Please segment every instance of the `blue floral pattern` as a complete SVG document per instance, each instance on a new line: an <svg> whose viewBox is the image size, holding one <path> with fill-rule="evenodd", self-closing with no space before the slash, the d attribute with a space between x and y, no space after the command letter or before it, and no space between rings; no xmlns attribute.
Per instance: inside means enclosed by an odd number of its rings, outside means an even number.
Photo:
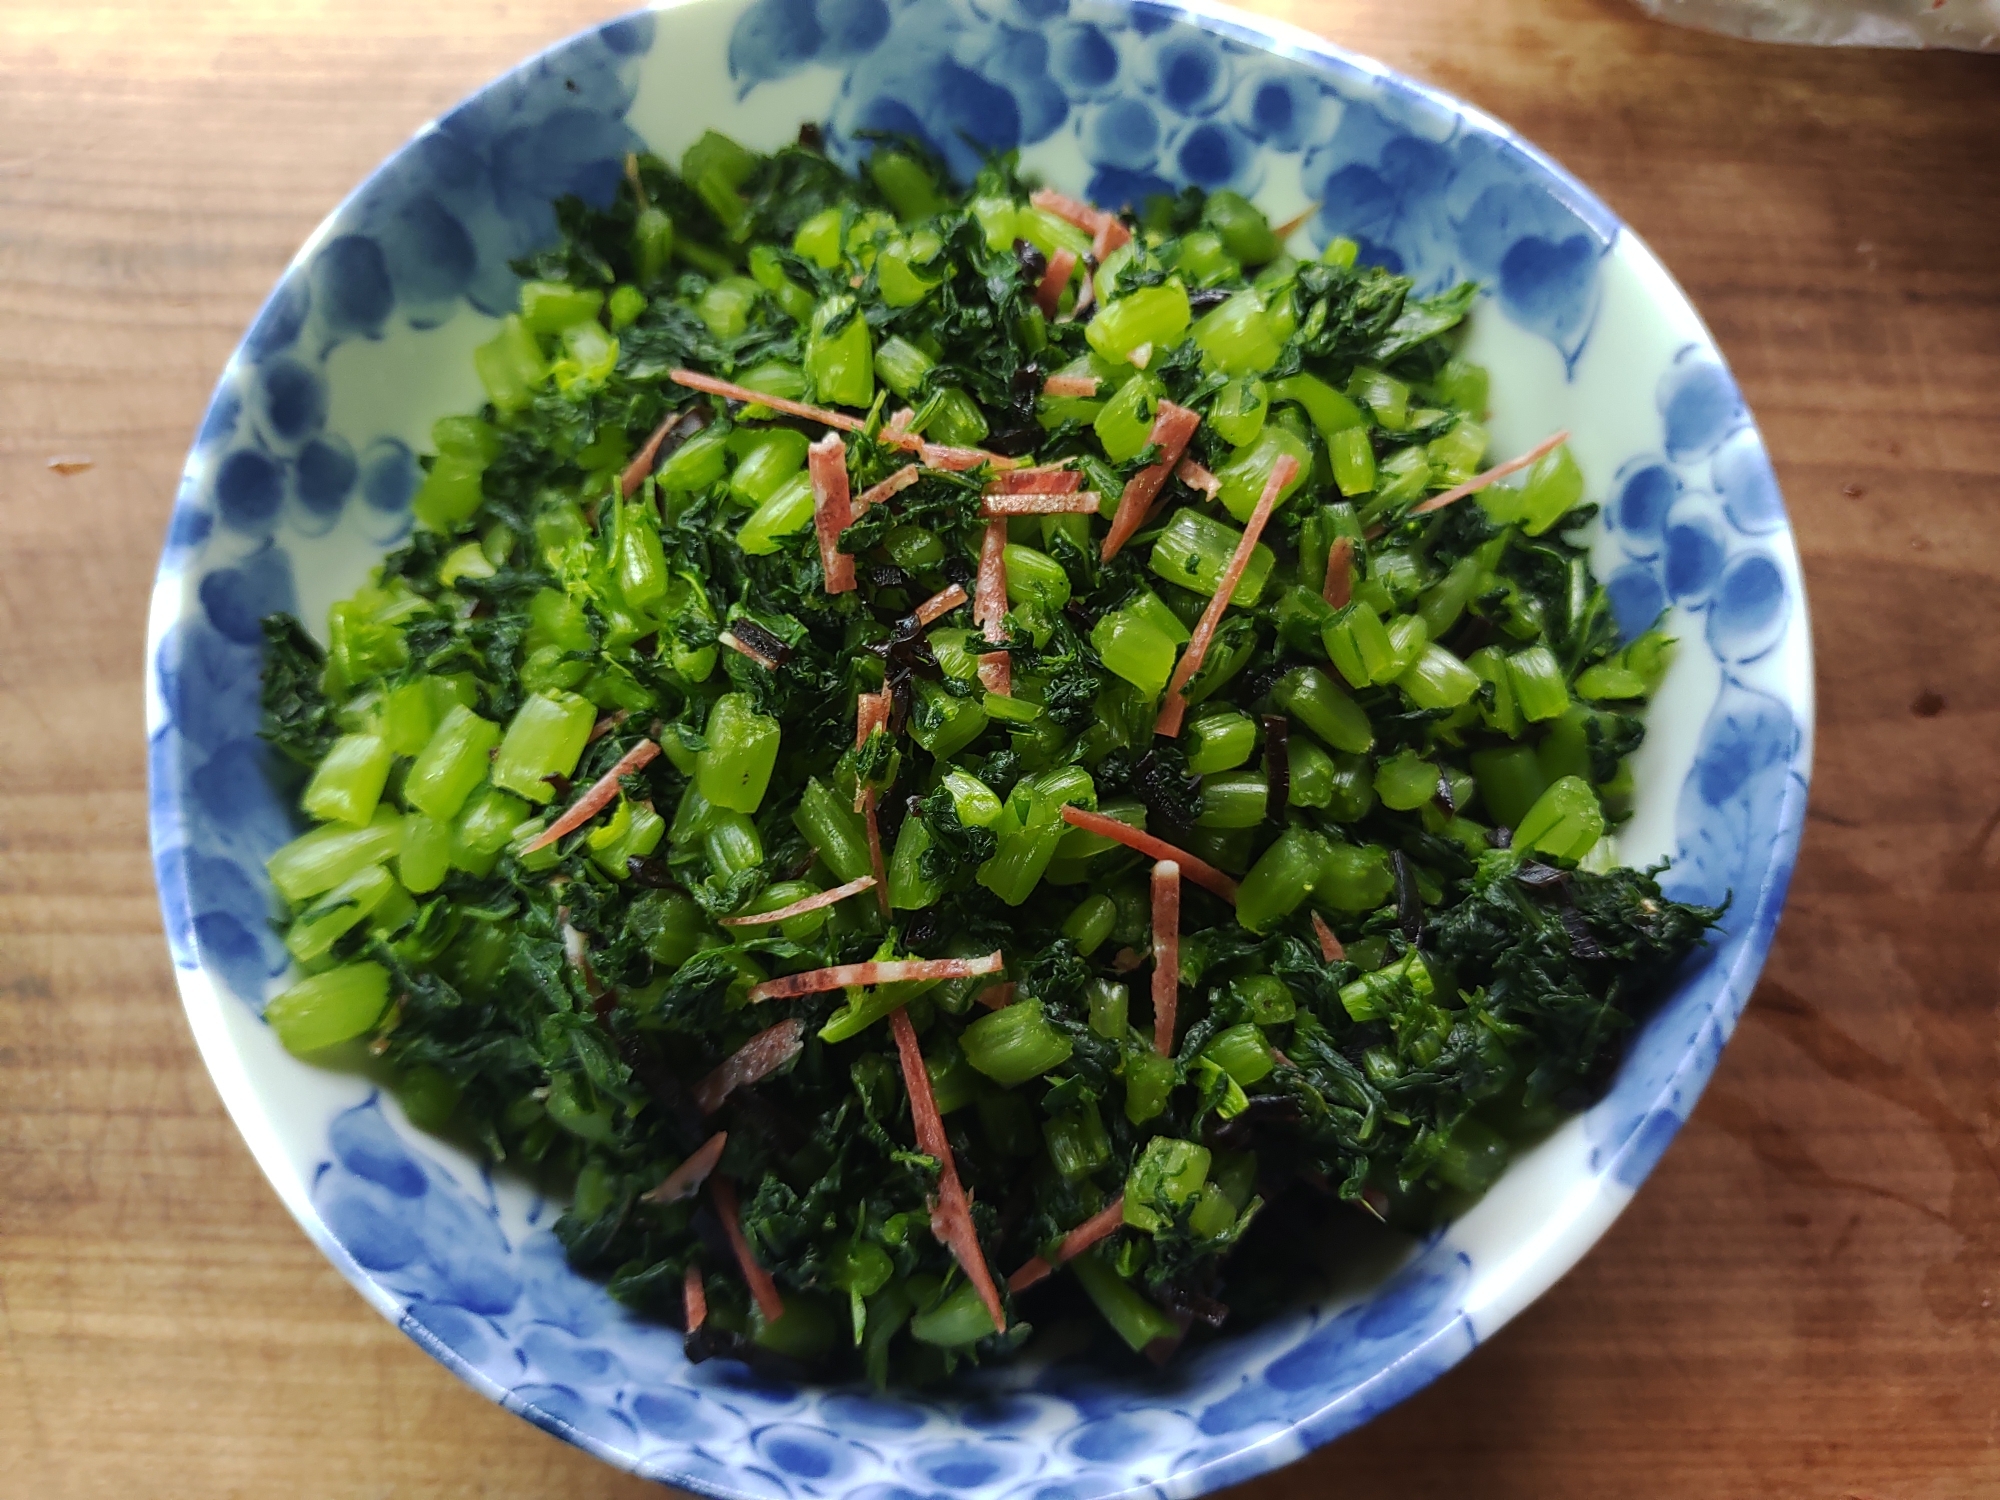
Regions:
<svg viewBox="0 0 2000 1500"><path fill-rule="evenodd" d="M1255 1330L1172 1370L1135 1379L1074 1356L973 1375L942 1397L885 1397L866 1387L790 1387L727 1362L687 1367L674 1336L635 1319L568 1270L537 1201L512 1231L490 1178L469 1185L409 1146L374 1096L334 1117L310 1202L336 1252L396 1303L404 1330L444 1362L554 1433L622 1457L640 1473L712 1493L760 1496L929 1494L945 1489L1034 1497L1102 1494L1104 1471L1165 1486L1199 1472L1204 1489L1266 1468L1272 1442L1301 1453L1418 1388L1473 1347L1472 1328L1456 1307L1472 1269L1464 1252L1435 1245L1356 1306L1306 1309L1285 1323Z"/></svg>
<svg viewBox="0 0 2000 1500"><path fill-rule="evenodd" d="M514 301L510 260L549 239L556 194L609 195L628 149L676 147L710 122L767 146L791 134L802 98L823 100L831 149L853 162L874 130L917 135L967 173L987 149L1017 149L1059 186L1116 205L1189 184L1236 188L1285 213L1314 204L1311 236L1348 235L1428 288L1476 277L1489 291L1481 312L1560 356L1559 385L1634 381L1602 510L1608 586L1628 635L1667 611L1688 659L1659 707L1690 727L1668 837L1676 896L1734 902L1723 935L1639 1034L1607 1097L1575 1126L1569 1169L1615 1208L1664 1151L1711 1070L1768 946L1798 843L1810 742L1810 673L1797 565L1774 475L1741 397L1701 328L1596 198L1503 129L1443 97L1296 34L1173 6L1105 0L704 0L601 27L530 61L424 131L355 194L279 284L226 371L196 440L166 538L149 649L150 819L166 928L188 1004L234 1110L274 1180L335 1263L422 1346L496 1401L625 1468L717 1496L910 1500L947 1491L1040 1500L1151 1491L1185 1497L1255 1475L1355 1427L1452 1365L1528 1297L1580 1255L1594 1228L1530 1257L1469 1218L1419 1246L1359 1295L1318 1294L1166 1371L1141 1375L1078 1350L1042 1355L922 1394L786 1385L724 1361L689 1367L673 1334L634 1319L564 1264L547 1204L418 1134L360 1082L315 1079L315 1092L286 1088L298 1064L231 1039L285 971L263 859L293 833L297 776L256 738L262 615L317 610L404 533L419 468L405 431L357 412L342 361L379 346L401 356L480 325ZM1662 356L1602 347L1615 309L1636 307L1680 331ZM681 141L644 140L633 119L692 124ZM429 418L435 394L403 392Z"/></svg>
<svg viewBox="0 0 2000 1500"><path fill-rule="evenodd" d="M180 962L206 961L236 994L258 1001L287 960L268 923L274 913L261 862L291 834L294 781L256 735L262 616L298 608L293 555L348 520L380 548L405 534L419 467L405 443L381 434L362 445L329 428L328 356L350 339L380 339L393 324L428 330L465 305L490 314L512 309L519 282L507 263L553 238L552 199L569 191L602 203L615 191L625 153L643 144L624 122L656 22L642 15L608 26L543 55L442 118L364 185L338 215L338 228L280 283L252 326L209 406L170 529L161 575L197 578L194 603L158 641L154 664L166 721L152 734L153 840L171 947Z"/></svg>
<svg viewBox="0 0 2000 1500"><path fill-rule="evenodd" d="M929 143L964 177L976 170L982 152L1034 147L1063 132L1074 136L1091 170L1085 192L1099 204L1134 206L1188 184L1255 194L1267 177L1293 171L1319 209L1313 223L1321 240L1342 233L1360 242L1363 260L1416 274L1426 290L1473 278L1490 287L1515 323L1548 339L1572 367L1598 311L1600 262L1616 240L1618 222L1588 195L1551 192L1547 169L1510 139L1468 119L1452 118L1442 134L1435 100L1404 88L1363 91L1273 56L1259 37L1240 40L1178 23L1167 6L982 5L873 0L755 0L736 27L728 56L733 77L746 88L831 64L845 70L829 132L850 163L864 152L869 131L908 135Z"/></svg>

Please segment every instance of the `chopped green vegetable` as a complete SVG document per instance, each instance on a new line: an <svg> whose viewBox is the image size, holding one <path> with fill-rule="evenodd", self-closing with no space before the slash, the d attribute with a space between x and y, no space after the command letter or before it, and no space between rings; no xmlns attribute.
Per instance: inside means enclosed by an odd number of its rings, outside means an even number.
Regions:
<svg viewBox="0 0 2000 1500"><path fill-rule="evenodd" d="M1589 487L1567 448L1553 448L1515 484L1416 514L1486 463L1487 377L1457 352L1470 286L1424 297L1341 241L1294 262L1257 206L1228 191L1146 204L1137 227L1031 190L999 159L964 194L913 145L881 145L856 179L804 145L762 156L710 131L673 166L641 155L610 208L560 205L561 242L524 260L520 304L471 358L487 404L436 424L409 542L329 614L324 650L294 619L266 621L265 733L300 775L307 830L268 861L299 976L265 1011L281 1044L304 1055L365 1040L411 1117L573 1191L556 1229L572 1261L642 1313L677 1322L691 1271L710 1309L695 1350L918 1381L1015 1351L1036 1312L998 1286L1037 1256L1075 1279L1116 1340L1159 1356L1180 1340L1186 1311L1287 1260L1260 1198L1306 1180L1421 1232L1491 1183L1524 1133L1603 1085L1625 1035L1718 914L1668 901L1651 873L1617 867L1613 837L1634 798L1629 758L1672 648L1659 632L1623 645L1572 528ZM733 1195L713 1180L693 1203L652 1192L722 1132ZM1092 246L1050 320L1033 301L1049 256ZM1181 863L1179 915L1155 933L1154 861ZM784 1307L716 1245L734 1227ZM1127 551L1101 555L1119 507Z"/></svg>
<svg viewBox="0 0 2000 1500"><path fill-rule="evenodd" d="M364 961L345 965L301 980L273 998L265 1008L265 1018L287 1050L303 1055L321 1051L369 1032L383 1013L389 1001L389 973L381 964Z"/></svg>

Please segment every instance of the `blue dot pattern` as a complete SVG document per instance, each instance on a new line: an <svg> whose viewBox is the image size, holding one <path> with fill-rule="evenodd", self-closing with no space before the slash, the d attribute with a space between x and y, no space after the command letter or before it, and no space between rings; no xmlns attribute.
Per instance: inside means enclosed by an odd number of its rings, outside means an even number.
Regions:
<svg viewBox="0 0 2000 1500"><path fill-rule="evenodd" d="M539 1202L522 1219L490 1182L417 1150L373 1096L331 1119L307 1224L332 1259L436 1358L527 1419L632 1470L712 1495L897 1500L952 1495L1086 1500L1143 1489L1184 1497L1253 1476L1355 1427L1464 1357L1476 1340L1465 1302L1476 1264L1447 1230L1357 1300L1318 1296L1155 1374L1078 1350L966 1376L947 1390L913 1393L794 1386L722 1361L689 1367L674 1336L634 1319L567 1267ZM256 318L204 419L168 532L160 585L178 601L149 665L160 712L150 748L151 824L163 909L174 958L256 1009L286 966L263 860L293 833L298 776L257 739L261 616L296 607L324 537L350 526L383 548L405 533L419 465L399 438L329 430L328 357L347 343L513 305L511 260L551 238L550 199L570 191L603 202L639 138L626 119L661 19L644 14L586 33L509 74L428 129L370 180ZM1318 205L1313 232L1359 239L1364 257L1406 270L1427 288L1478 277L1510 321L1552 346L1572 370L1591 336L1618 223L1594 198L1499 128L1424 90L1333 53L1162 6L1034 0L746 0L729 35L728 70L738 94L831 68L839 83L826 125L833 150L853 162L869 130L915 134L969 175L982 152L1074 138L1088 175L1066 186L1115 205L1192 183L1253 193L1282 174ZM1642 631L1670 604L1684 613L1683 649L1711 654L1721 676L1677 810L1674 895L1736 902L1724 936L1640 1034L1607 1099L1586 1117L1596 1172L1634 1186L1663 1152L1711 1068L1768 944L1790 871L1803 801L1805 733L1788 705L1744 680L1802 610L1780 559L1786 518L1770 464L1729 374L1707 344L1684 350L1660 382L1657 448L1625 461L1607 495L1603 524L1618 557L1607 578L1622 630Z"/></svg>
<svg viewBox="0 0 2000 1500"><path fill-rule="evenodd" d="M1361 90L1272 55L1259 39L1180 25L1167 7L935 3L813 5L801 0L755 0L736 28L730 52L732 74L744 89L831 64L843 70L842 89L828 125L837 148L855 161L869 132L891 132L923 139L965 177L976 169L982 152L1031 147L1061 132L1073 132L1092 170L1086 193L1099 203L1133 205L1188 184L1253 193L1280 168L1296 172L1319 209L1314 226L1322 238L1344 233L1360 242L1364 259L1416 274L1427 290L1470 277L1488 284L1516 323L1548 339L1572 366L1593 326L1600 296L1598 268L1618 232L1615 219L1584 194L1550 193L1546 168L1507 137L1463 119L1439 138L1434 100L1408 89Z"/></svg>

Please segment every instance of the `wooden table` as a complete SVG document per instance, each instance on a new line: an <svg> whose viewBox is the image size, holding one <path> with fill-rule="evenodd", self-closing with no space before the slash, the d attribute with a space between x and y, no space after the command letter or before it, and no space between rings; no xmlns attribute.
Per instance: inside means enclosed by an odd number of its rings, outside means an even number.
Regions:
<svg viewBox="0 0 2000 1500"><path fill-rule="evenodd" d="M2000 837L2000 59L1762 49L1656 26L1618 0L1266 0L1264 7L1453 90L1521 128L1595 186L1659 251L1713 324L1770 439L1805 554L1821 667L1818 771L1804 855L1768 975L1698 1112L1630 1211L1579 1269L1482 1352L1379 1423L1244 1493L1466 1500L1809 1496L1909 1499L2000 1494ZM144 602L181 457L215 375L265 291L314 221L418 123L529 51L601 14L581 1L11 0L0 8L0 1079L0 1493L10 1497L622 1497L647 1491L475 1397L361 1304L285 1216L219 1108L175 1002L146 856L140 678Z"/></svg>

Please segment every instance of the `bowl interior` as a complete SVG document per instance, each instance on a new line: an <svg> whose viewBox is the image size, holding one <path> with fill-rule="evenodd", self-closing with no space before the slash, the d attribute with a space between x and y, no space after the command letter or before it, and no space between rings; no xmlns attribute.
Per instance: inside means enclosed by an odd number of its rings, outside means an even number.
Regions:
<svg viewBox="0 0 2000 1500"><path fill-rule="evenodd" d="M695 0L587 32L511 72L421 133L334 213L300 252L226 370L186 466L152 607L148 680L152 838L170 942L190 1019L222 1094L266 1173L307 1230L362 1293L476 1388L621 1466L717 1495L979 1492L1098 1497L1146 1486L1189 1495L1263 1471L1358 1424L1454 1363L1577 1260L1651 1169L1708 1076L1768 946L1800 833L1811 735L1810 656L1797 558L1765 449L1711 338L1653 256L1580 184L1478 112L1299 33L1220 11L1090 0ZM515 298L508 261L551 238L556 195L609 196L630 149L677 155L708 127L768 149L811 119L849 161L862 131L915 132L969 171L981 146L1013 148L1052 185L1116 206L1189 183L1245 191L1279 222L1319 204L1297 247L1340 233L1431 289L1469 276L1484 284L1469 351L1493 370L1494 452L1506 455L1566 427L1601 512L1594 553L1628 634L1666 610L1682 645L1636 764L1640 804L1620 843L1631 863L1670 857L1676 897L1734 901L1722 933L1638 1035L1607 1097L1520 1159L1473 1210L1427 1243L1385 1245L1270 1318L1157 1375L1058 1350L927 1393L786 1386L722 1361L689 1367L672 1332L636 1321L564 1265L546 1202L408 1124L365 1080L295 1063L257 1018L285 971L263 859L296 831L256 732L261 615L291 609L313 626L403 534L431 421L479 403L469 355Z"/></svg>

